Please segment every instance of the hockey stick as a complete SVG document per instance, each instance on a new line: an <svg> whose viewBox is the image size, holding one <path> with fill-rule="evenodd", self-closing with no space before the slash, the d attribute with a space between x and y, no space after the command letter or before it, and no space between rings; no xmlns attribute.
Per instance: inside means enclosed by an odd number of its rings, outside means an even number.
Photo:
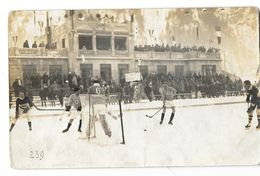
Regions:
<svg viewBox="0 0 260 176"><path fill-rule="evenodd" d="M64 109L55 109L41 108L37 107L34 103L33 105L37 110L42 111L64 111Z"/></svg>
<svg viewBox="0 0 260 176"><path fill-rule="evenodd" d="M90 132L91 134L90 129L91 131L90 122L91 124L90 117L91 119L90 110L91 110L90 103L90 92L89 94L89 130L88 128L89 132L88 141L90 141ZM93 114L94 117L94 112L92 112Z"/></svg>
<svg viewBox="0 0 260 176"><path fill-rule="evenodd" d="M156 111L153 115L149 116L150 115L146 115L146 117L152 118L164 108L160 108L160 109Z"/></svg>
<svg viewBox="0 0 260 176"><path fill-rule="evenodd" d="M120 118L121 126L122 140L121 144L125 144L124 128L123 123L123 119L122 108L121 104L122 94L122 89L119 93L119 98L118 102L119 104Z"/></svg>

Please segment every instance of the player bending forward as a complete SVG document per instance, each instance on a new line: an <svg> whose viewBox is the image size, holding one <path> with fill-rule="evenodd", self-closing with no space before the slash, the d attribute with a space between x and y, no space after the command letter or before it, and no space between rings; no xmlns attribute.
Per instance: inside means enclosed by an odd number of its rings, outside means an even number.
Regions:
<svg viewBox="0 0 260 176"><path fill-rule="evenodd" d="M249 129L251 126L251 122L253 117L253 113L256 107L257 107L256 114L257 112L258 125L255 127L258 129L260 129L260 93L258 89L253 85L251 84L249 80L245 80L247 81L244 81L244 87L246 91L247 95L246 102L249 103L250 103L250 105L247 111L248 115L248 124L244 127L247 129Z"/></svg>
<svg viewBox="0 0 260 176"><path fill-rule="evenodd" d="M29 115L30 110L33 105L30 99L26 96L25 95L23 91L22 90L19 94L19 96L16 101L16 106L15 117L12 121L11 126L9 131L11 132L14 126L15 126L16 120L21 117L25 117L27 119L30 132L32 129L30 117L30 113Z"/></svg>
<svg viewBox="0 0 260 176"><path fill-rule="evenodd" d="M160 126L163 122L166 110L166 108L171 108L172 110L172 111L169 122L168 123L169 125L173 125L172 121L174 117L175 113L175 107L174 102L173 100L177 92L177 90L171 87L165 82L160 88L159 91L162 97L163 105L163 111L161 115L161 117Z"/></svg>
<svg viewBox="0 0 260 176"><path fill-rule="evenodd" d="M92 118L96 118L99 119L105 134L106 135L109 137L111 137L112 133L110 128L107 122L105 114L106 114L106 99L105 92L104 88L101 87L98 80L94 80L92 86L90 86L88 91L90 96L90 100L92 108ZM91 123L90 123L87 130L88 130L87 135L90 135L90 130L93 126L95 124ZM91 122L93 121L92 119Z"/></svg>
<svg viewBox="0 0 260 176"><path fill-rule="evenodd" d="M81 113L82 109L81 100L79 96L80 92L80 89L78 88L74 88L74 93L70 95L68 103L66 107L66 108L65 112L67 116L70 116L70 119L68 123L67 128L62 131L64 133L68 131L71 126L73 121L76 117L76 115L75 114L71 115L71 107L73 106L77 112L77 113L80 117L78 129L78 132L83 132L81 131L82 119L82 111Z"/></svg>

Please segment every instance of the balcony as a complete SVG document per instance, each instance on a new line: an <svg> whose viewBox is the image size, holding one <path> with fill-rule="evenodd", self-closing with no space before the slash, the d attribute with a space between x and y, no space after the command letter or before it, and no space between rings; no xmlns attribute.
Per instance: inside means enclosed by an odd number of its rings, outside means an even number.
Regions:
<svg viewBox="0 0 260 176"><path fill-rule="evenodd" d="M94 56L95 54L96 53L92 50L80 49L79 49L78 53L78 57L81 57L83 54L85 57L90 56Z"/></svg>
<svg viewBox="0 0 260 176"><path fill-rule="evenodd" d="M127 57L129 53L128 54L128 50L120 51L122 50L115 50L114 54L113 56L111 48L110 50L97 50L95 53L93 50L79 49L78 53L78 57L82 57L82 56L86 57L99 56L110 57L114 56L112 57L122 56Z"/></svg>
<svg viewBox="0 0 260 176"><path fill-rule="evenodd" d="M128 56L128 50L115 50L115 55L118 56Z"/></svg>
<svg viewBox="0 0 260 176"><path fill-rule="evenodd" d="M156 60L160 59L165 60L169 60L184 59L182 60L191 59L203 59L207 60L211 59L215 60L216 59L220 59L220 53L214 53L198 52L194 51L184 52L164 52L146 51L135 51L135 58L147 59Z"/></svg>

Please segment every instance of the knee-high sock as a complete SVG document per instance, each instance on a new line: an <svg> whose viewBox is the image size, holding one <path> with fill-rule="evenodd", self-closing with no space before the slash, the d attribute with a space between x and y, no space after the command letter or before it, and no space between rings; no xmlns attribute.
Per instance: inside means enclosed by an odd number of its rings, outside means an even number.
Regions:
<svg viewBox="0 0 260 176"><path fill-rule="evenodd" d="M172 113L170 117L169 123L171 123L174 117L174 113Z"/></svg>
<svg viewBox="0 0 260 176"><path fill-rule="evenodd" d="M81 131L82 121L80 118L78 129L78 131Z"/></svg>
<svg viewBox="0 0 260 176"><path fill-rule="evenodd" d="M31 128L31 122L29 120L28 124L30 130Z"/></svg>
<svg viewBox="0 0 260 176"><path fill-rule="evenodd" d="M15 123L11 123L11 126L9 131L10 133L15 125Z"/></svg>
<svg viewBox="0 0 260 176"><path fill-rule="evenodd" d="M165 113L162 113L161 115L161 119L160 123L162 123L164 119Z"/></svg>

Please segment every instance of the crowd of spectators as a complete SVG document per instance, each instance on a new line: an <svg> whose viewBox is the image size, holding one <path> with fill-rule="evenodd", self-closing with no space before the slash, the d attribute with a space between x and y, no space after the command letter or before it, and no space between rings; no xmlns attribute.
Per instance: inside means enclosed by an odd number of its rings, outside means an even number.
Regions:
<svg viewBox="0 0 260 176"><path fill-rule="evenodd" d="M182 76L177 76L172 73L167 74L153 74L143 75L142 81L137 82L127 83L123 80L118 84L112 79L108 80L104 80L101 78L95 77L94 79L99 81L105 90L105 94L109 97L108 102L113 104L117 102L117 96L118 92L122 92L123 102L128 103L138 102L142 99L148 99L149 101L160 100L159 88L164 82L178 90L178 94L189 94L191 98L201 98L206 97L210 98L213 97L226 96L227 91L236 92L232 95L239 95L243 89L242 80L238 78L234 79L227 75L215 73L210 75L205 75L192 73ZM17 78L12 85L15 95L18 96L19 90L22 87L26 87L27 90L38 90L38 96L41 98L42 106L46 106L46 101L49 100L52 106L55 106L55 101L59 100L61 106L63 106L63 98L69 94L74 87L81 87L81 93L87 93L88 88L91 84L93 77L84 77L82 78L74 73L69 72L68 74L62 76L58 73L49 75L45 72L42 76L38 74L31 76L29 80L24 79L24 83L20 78Z"/></svg>
<svg viewBox="0 0 260 176"><path fill-rule="evenodd" d="M55 42L48 42L45 44L42 40L39 45L38 45L36 41L34 41L31 47L30 46L29 42L27 41L29 40L25 40L25 42L23 44L23 48L37 48L40 47L38 48L53 49L57 49L57 43Z"/></svg>
<svg viewBox="0 0 260 176"><path fill-rule="evenodd" d="M207 97L214 97L225 96L226 91L234 91L238 92L242 90L243 88L242 80L238 78L234 79L231 79L231 77L227 75L218 73L214 73L210 75L204 75L200 74L192 73L182 76L176 76L171 73L167 73L169 74L151 74L144 77L144 82L145 84L149 84L152 89L154 94L157 95L159 94L159 88L163 82L167 82L168 84L176 89L177 89L178 93L194 93L196 98L198 95L198 91L202 94Z"/></svg>
<svg viewBox="0 0 260 176"><path fill-rule="evenodd" d="M195 45L191 47L187 46L181 46L181 44L177 44L169 46L168 44L166 45L162 44L162 45L155 44L157 45L143 45L135 46L135 51L147 51L164 52L187 52L194 51L210 53L215 53L219 52L219 49L211 47L210 46L207 50L204 46L198 46L200 47L195 46Z"/></svg>

